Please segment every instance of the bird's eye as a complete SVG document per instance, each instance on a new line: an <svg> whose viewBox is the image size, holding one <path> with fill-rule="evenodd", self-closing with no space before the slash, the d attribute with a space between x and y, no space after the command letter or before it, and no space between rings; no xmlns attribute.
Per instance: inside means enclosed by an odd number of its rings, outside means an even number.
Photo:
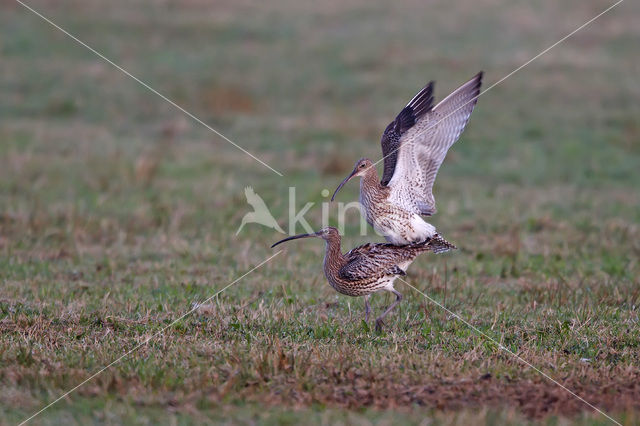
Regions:
<svg viewBox="0 0 640 426"><path fill-rule="evenodd" d="M363 168L366 166L363 164L362 164L358 167Z"/></svg>

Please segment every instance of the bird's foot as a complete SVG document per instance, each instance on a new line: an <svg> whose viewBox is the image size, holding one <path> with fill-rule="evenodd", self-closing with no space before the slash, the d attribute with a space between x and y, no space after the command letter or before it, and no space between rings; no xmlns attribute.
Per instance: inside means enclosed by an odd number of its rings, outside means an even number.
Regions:
<svg viewBox="0 0 640 426"><path fill-rule="evenodd" d="M383 319L376 319L375 326L376 332L381 333L382 331L382 327L384 324L385 323L381 320Z"/></svg>

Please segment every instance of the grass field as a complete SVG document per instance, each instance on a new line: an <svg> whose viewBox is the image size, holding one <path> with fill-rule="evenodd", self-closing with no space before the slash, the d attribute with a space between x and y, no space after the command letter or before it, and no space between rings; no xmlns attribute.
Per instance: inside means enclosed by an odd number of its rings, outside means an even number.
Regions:
<svg viewBox="0 0 640 426"><path fill-rule="evenodd" d="M359 157L380 158L378 139L385 126L422 85L435 78L438 100L482 68L487 87L610 5L609 1L397 1L259 2L239 1L32 1L27 3L284 174L277 176L12 0L0 2L0 424L20 422L127 351L155 336L139 349L34 419L33 424L201 423L444 424L611 424L608 420L399 281L396 288L406 296L380 335L362 321L363 300L339 295L327 285L321 270L322 241L306 240L288 244L282 253L158 336L157 332L276 252L268 247L283 235L251 223L235 236L247 206L243 188L252 186L284 226L290 186L296 186L298 206L316 202L305 218L319 228L323 188L333 190ZM434 188L439 210L432 223L461 249L448 255L424 255L410 267L408 282L623 424L640 424L640 172L640 3L629 0L481 97L465 134L448 155ZM352 211L343 244L345 250L376 237L358 237L358 214ZM354 182L341 191L340 200L356 200L358 186ZM388 295L371 297L376 313L393 300Z"/></svg>

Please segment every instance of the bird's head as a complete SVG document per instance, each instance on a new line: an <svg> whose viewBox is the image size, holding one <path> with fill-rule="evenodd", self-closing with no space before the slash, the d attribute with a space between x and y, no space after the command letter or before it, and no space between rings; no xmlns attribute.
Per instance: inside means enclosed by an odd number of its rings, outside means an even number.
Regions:
<svg viewBox="0 0 640 426"><path fill-rule="evenodd" d="M329 226L321 229L314 234L316 234L315 236L319 237L326 240L339 236L339 234L338 230L334 227Z"/></svg>
<svg viewBox="0 0 640 426"><path fill-rule="evenodd" d="M271 246L272 248L284 242L296 239L304 238L317 237L324 239L326 241L339 236L338 230L334 227L325 227L314 233L301 234L289 237L281 240L277 242Z"/></svg>
<svg viewBox="0 0 640 426"><path fill-rule="evenodd" d="M374 166L373 162L367 158L360 158L355 164L354 168L350 174L345 178L337 188L332 196L331 201L333 201L336 195L341 188L352 178L358 176L363 176L373 168Z"/></svg>

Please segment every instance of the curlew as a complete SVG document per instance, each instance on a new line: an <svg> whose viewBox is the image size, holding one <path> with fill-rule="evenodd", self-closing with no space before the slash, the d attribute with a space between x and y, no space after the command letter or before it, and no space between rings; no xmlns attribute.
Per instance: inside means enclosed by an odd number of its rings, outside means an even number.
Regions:
<svg viewBox="0 0 640 426"><path fill-rule="evenodd" d="M419 254L426 251L443 252L456 247L437 237L415 244L399 246L390 244L378 243L368 243L353 249L345 254L341 253L341 238L336 228L332 227L326 227L314 233L297 235L283 239L272 245L273 247L286 241L302 238L317 237L326 240L326 247L324 259L324 273L331 286L337 291L342 294L355 297L365 296L365 321L368 321L370 312L369 298L371 294L380 291L390 291L396 296L396 300L376 319L376 330L381 331L384 317L403 299L401 293L394 289L393 282L398 276L405 275L408 267Z"/></svg>
<svg viewBox="0 0 640 426"><path fill-rule="evenodd" d="M353 177L360 177L360 200L363 214L370 225L390 243L398 245L417 243L438 235L434 226L422 219L421 215L432 216L436 211L435 201L432 190L436 175L449 149L457 140L467 124L480 92L483 73L481 72L461 86L434 107L433 102L433 81L423 88L385 129L381 141L384 163L382 180L378 183L378 174L371 160L364 158L357 161L353 170L338 186L332 197L332 202L339 190Z"/></svg>

